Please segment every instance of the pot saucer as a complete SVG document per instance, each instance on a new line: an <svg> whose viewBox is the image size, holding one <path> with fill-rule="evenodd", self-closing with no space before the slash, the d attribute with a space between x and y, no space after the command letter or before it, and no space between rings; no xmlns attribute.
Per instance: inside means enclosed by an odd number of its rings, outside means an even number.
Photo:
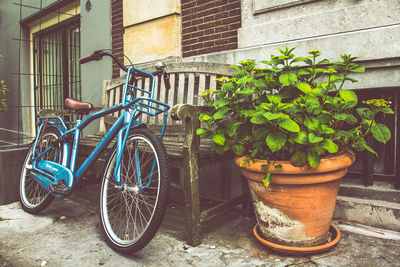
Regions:
<svg viewBox="0 0 400 267"><path fill-rule="evenodd" d="M339 241L341 236L339 229L334 225L332 223L329 230L332 235L332 241L329 242L322 245L310 247L296 247L286 246L274 243L266 240L261 237L259 229L258 224L256 224L253 229L253 234L261 244L275 251L283 254L294 255L308 255L320 253L327 251L335 246Z"/></svg>

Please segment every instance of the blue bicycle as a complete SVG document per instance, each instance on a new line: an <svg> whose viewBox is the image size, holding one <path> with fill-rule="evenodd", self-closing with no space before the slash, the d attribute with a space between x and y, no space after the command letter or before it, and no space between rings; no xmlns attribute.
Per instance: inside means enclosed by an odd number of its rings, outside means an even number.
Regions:
<svg viewBox="0 0 400 267"><path fill-rule="evenodd" d="M159 228L166 210L169 191L169 170L167 154L162 141L166 127L169 106L154 99L155 75L163 76L166 88L170 88L168 75L163 64L156 66L156 72L150 73L131 66L127 68L110 52L106 50L99 50L90 55L79 60L81 64L100 59L104 56L111 56L127 74L121 103L109 108L88 115L94 107L91 103L83 102L70 98L65 99L65 107L78 113L78 119L74 122L67 122L60 116L38 118L38 133L26 157L21 173L19 191L22 208L29 213L38 213L49 205L53 198L64 198L71 193L85 173L99 157L99 156L117 135L117 140L105 161L100 194L100 216L102 229L108 242L112 248L122 253L130 253L140 250L149 243ZM77 152L81 131L93 120L121 110L121 114L92 152L79 168L76 167ZM143 113L153 116L163 114L164 120L161 135L157 136L138 120ZM148 77L151 81L152 88L148 91L142 88L135 87L135 81L140 77ZM144 92L149 97L136 97L136 91ZM84 114L88 116L83 120Z"/></svg>

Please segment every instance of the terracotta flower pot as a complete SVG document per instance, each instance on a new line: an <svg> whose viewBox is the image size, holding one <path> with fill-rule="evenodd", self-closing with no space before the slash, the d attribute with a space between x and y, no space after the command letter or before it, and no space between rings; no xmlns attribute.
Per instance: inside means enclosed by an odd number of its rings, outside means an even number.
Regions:
<svg viewBox="0 0 400 267"><path fill-rule="evenodd" d="M266 172L261 169L268 162L263 160L257 160L241 167L242 174L247 178L260 231L263 237L267 240L284 246L305 247L317 246L326 243L341 179L355 160L354 153L344 153L335 156L323 158L319 167L315 169L308 167L296 167L287 161L274 161ZM267 188L262 181L267 171L271 173L270 184ZM239 167L245 157L235 158L235 162ZM282 170L277 170L274 165L282 165Z"/></svg>

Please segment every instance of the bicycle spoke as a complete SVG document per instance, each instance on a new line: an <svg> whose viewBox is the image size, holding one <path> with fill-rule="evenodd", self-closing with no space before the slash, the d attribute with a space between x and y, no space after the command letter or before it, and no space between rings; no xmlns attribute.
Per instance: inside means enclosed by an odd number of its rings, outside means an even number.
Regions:
<svg viewBox="0 0 400 267"><path fill-rule="evenodd" d="M158 138L154 136L151 141L145 136L140 135L136 136L130 136L127 140L125 147L121 156L120 175L120 184L117 189L112 177L116 168L116 164L117 148L114 149L107 162L103 180L102 189L101 212L103 229L105 230L108 241L118 248L134 247L137 242L140 248L151 239L161 222L161 217L155 215L158 208L160 185L160 168L157 153L152 142L157 138L156 142L161 142ZM165 190L164 195L164 204L166 203ZM147 134L148 130L141 130ZM163 204L162 211L166 211ZM141 242L142 239L147 241Z"/></svg>

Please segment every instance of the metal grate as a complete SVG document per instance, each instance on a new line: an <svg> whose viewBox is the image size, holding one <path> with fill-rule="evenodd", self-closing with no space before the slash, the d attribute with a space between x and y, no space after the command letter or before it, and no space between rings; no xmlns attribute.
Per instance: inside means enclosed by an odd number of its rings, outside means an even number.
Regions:
<svg viewBox="0 0 400 267"><path fill-rule="evenodd" d="M35 102L35 107L36 111L43 109L63 109L64 105L64 98L71 97L81 100L80 65L78 61L80 55L80 21L75 19L71 22L65 23L49 30L43 31L35 34L33 40L34 70Z"/></svg>

